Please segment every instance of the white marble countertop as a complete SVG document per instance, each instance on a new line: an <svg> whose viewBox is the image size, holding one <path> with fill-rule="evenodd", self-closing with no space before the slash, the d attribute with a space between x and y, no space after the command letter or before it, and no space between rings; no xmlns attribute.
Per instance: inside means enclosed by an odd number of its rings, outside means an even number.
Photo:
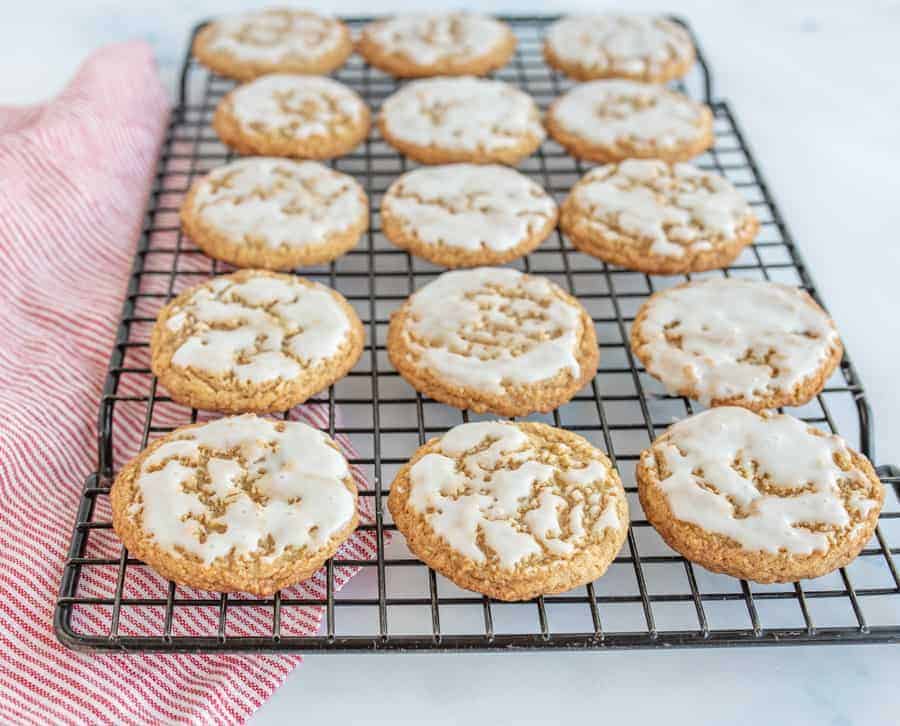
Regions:
<svg viewBox="0 0 900 726"><path fill-rule="evenodd" d="M852 3L711 2L695 1L669 4L630 2L627 7L678 13L691 21L715 70L716 93L731 101L783 214L840 329L873 405L878 463L900 463L900 387L896 383L900 346L900 201L898 123L900 119L900 1L886 0ZM900 720L900 650L893 646L806 647L700 651L443 655L337 656L310 657L254 718L260 724L316 722L317 718L378 723L545 723L587 718L638 723L888 723ZM136 36L154 44L165 80L172 84L190 27L197 19L246 5L232 0L105 2L101 0L48 0L10 5L0 26L0 44L5 49L0 104L34 102L58 91L83 56L102 43ZM479 2L482 11L553 12L578 8L578 2ZM333 2L305 2L337 13L364 14L408 6L400 2Z"/></svg>

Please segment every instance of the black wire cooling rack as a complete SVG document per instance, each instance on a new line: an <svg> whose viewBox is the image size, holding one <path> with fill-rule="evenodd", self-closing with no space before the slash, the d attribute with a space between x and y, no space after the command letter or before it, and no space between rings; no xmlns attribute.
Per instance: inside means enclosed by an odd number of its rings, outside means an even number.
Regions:
<svg viewBox="0 0 900 726"><path fill-rule="evenodd" d="M371 226L359 247L329 265L299 271L341 291L356 308L367 329L368 348L354 371L316 399L327 406L328 432L346 435L360 454L351 460L371 482L362 497L374 506L373 522L361 526L377 544L374 560L333 559L320 572L324 595L260 598L199 592L169 584L123 550L111 529L107 494L117 468L150 439L198 417L196 411L177 407L158 386L147 365L148 334L157 310L179 290L229 268L209 259L179 232L176 201L195 177L234 157L217 140L209 122L217 102L234 84L209 73L188 55L182 71L179 102L169 123L131 276L100 408L98 470L85 481L55 615L55 628L60 641L76 649L136 651L350 651L644 647L896 641L900 638L900 580L893 557L900 552L900 470L880 467L888 498L875 536L855 563L828 576L794 584L764 586L710 573L671 552L645 520L635 493L633 470L640 451L670 423L695 411L690 400L670 396L637 364L628 346L628 328L638 307L654 290L680 283L685 277L655 277L610 266L577 252L559 233L517 264L521 270L550 277L577 296L593 316L602 350L599 375L569 403L549 415L530 417L580 432L607 452L622 474L634 517L625 547L603 578L570 592L525 603L502 603L459 589L412 557L394 528L384 503L395 472L421 443L470 416L424 398L405 383L387 362L384 341L390 311L441 270L390 245L381 234L378 210L382 194L396 176L414 166L382 141L375 128L364 144L331 165L360 179L371 199ZM728 104L714 96L708 64L700 51L697 65L680 89L709 103L715 114L715 146L696 162L727 177L746 195L761 220L761 235L729 269L707 274L771 279L801 285L815 295L814 286ZM870 408L848 356L817 399L791 412L812 424L842 434L871 458L874 452ZM493 75L525 89L543 109L572 84L543 63L541 38L552 17L505 17L520 42L512 62ZM588 167L549 140L519 167L560 200ZM334 77L357 90L374 109L399 86L396 81L353 57ZM180 618L199 612L206 631L181 633ZM321 614L320 630L291 630L291 621ZM343 589L335 585L343 567L362 568ZM232 620L254 611L253 628L233 629ZM158 596L146 596L147 582L157 584ZM130 583L137 578L144 588L135 595ZM354 17L348 23L357 30L366 19ZM124 442L127 429L139 432L132 442Z"/></svg>

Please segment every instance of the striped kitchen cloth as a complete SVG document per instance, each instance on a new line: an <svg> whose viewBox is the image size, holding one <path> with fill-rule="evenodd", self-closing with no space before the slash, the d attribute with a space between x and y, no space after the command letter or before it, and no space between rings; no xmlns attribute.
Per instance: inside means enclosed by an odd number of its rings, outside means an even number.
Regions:
<svg viewBox="0 0 900 726"><path fill-rule="evenodd" d="M52 628L53 610L83 478L96 466L96 412L156 157L168 117L168 103L147 44L127 42L93 53L59 97L38 106L0 110L0 418L0 722L62 723L241 722L268 698L299 660L298 656L174 655L88 655L72 652L57 643ZM137 452L143 421L124 410L117 414L115 453L118 463ZM125 597L157 597L166 584L147 568L130 568ZM241 607L229 610L229 629L238 634L256 634L259 627L271 627L271 614L254 613L262 608ZM85 595L108 596L115 579L115 567L86 574L79 585ZM118 626L133 634L160 634L159 613L137 611ZM190 608L177 626L182 634L207 633L214 608ZM356 533L340 554L353 559L373 558L376 547L371 533ZM294 633L313 634L319 629L321 609L299 610ZM321 427L328 420L323 407L313 405L297 408L291 415ZM298 586L296 597L324 597L325 583L321 574ZM89 555L118 557L119 543L110 535L105 555L101 546ZM91 612L75 624L100 630L106 625ZM355 572L348 567L335 574L338 587ZM95 518L102 520L106 497L100 497Z"/></svg>

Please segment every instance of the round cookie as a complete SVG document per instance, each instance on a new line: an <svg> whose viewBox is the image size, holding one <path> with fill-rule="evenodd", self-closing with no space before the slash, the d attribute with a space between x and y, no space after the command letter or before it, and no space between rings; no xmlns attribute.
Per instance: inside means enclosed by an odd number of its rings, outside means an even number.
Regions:
<svg viewBox="0 0 900 726"><path fill-rule="evenodd" d="M282 74L271 74L239 86L224 96L215 110L213 126L221 141L242 154L320 159L330 158L348 153L364 140L370 128L370 112L362 98L347 86L326 77Z"/></svg>
<svg viewBox="0 0 900 726"><path fill-rule="evenodd" d="M202 64L219 74L245 82L269 73L328 74L343 64L353 51L352 37L346 26L338 20L307 11L273 8L219 19L208 24L197 35L193 44L193 53Z"/></svg>
<svg viewBox="0 0 900 726"><path fill-rule="evenodd" d="M727 267L756 236L760 225L748 203L729 181L719 175L702 171L686 163L670 164L656 160L631 159L591 169L571 190L561 209L560 227L576 248L607 262L651 274L678 274Z"/></svg>
<svg viewBox="0 0 900 726"><path fill-rule="evenodd" d="M517 601L566 591L602 576L623 545L629 524L627 499L617 473L603 453L576 434L539 423L490 422L464 423L423 445L400 470L391 486L388 507L410 550L425 563L461 587L504 601Z"/></svg>
<svg viewBox="0 0 900 726"><path fill-rule="evenodd" d="M788 582L821 576L854 560L874 531L884 499L884 490L870 462L835 435L827 435L788 415L757 414L742 408L720 406L674 424L642 454L637 469L638 494L648 520L670 546L686 558L710 570L763 583Z"/></svg>
<svg viewBox="0 0 900 726"><path fill-rule="evenodd" d="M484 75L505 65L515 51L516 41L514 34L506 24L482 14L461 12L444 13L415 13L377 20L365 26L357 43L357 50L371 65L396 77L415 77L469 75Z"/></svg>
<svg viewBox="0 0 900 726"><path fill-rule="evenodd" d="M599 80L577 85L552 103L548 111L546 121L549 134L576 157L602 163L621 161L630 158L651 158L671 162L686 161L708 149L714 142L712 112L708 107L685 96L659 86L623 80Z"/></svg>
<svg viewBox="0 0 900 726"><path fill-rule="evenodd" d="M337 291L299 277L255 270L245 270L222 276L186 290L161 310L151 333L151 369L176 402L196 408L232 413L285 411L342 378L359 359L364 343L364 329L354 310Z"/></svg>
<svg viewBox="0 0 900 726"><path fill-rule="evenodd" d="M226 592L240 591L266 596L305 579L316 572L358 526L357 491L347 462L332 439L322 432L301 422L272 420L246 415L182 427L157 440L121 469L110 492L113 527L132 556L139 558L167 579L196 588Z"/></svg>
<svg viewBox="0 0 900 726"><path fill-rule="evenodd" d="M400 309L391 314L386 350L393 365L416 390L438 401L480 413L487 411L504 416L520 416L537 411L548 412L570 400L595 375L600 357L592 319L576 299L545 278L527 275L512 269L487 267L447 272L414 293Z"/></svg>
<svg viewBox="0 0 900 726"><path fill-rule="evenodd" d="M534 152L546 137L538 108L530 96L509 84L499 81L464 76L453 78L432 78L409 82L385 100L378 118L379 129L386 141L410 158L425 164L439 164L459 162L516 164Z"/></svg>
<svg viewBox="0 0 900 726"><path fill-rule="evenodd" d="M453 164L442 166L424 167L408 172L394 181L382 199L381 220L384 233L394 244L436 264L452 268L496 264L513 260L535 249L555 228L558 213L556 203L538 184L511 168L497 165Z"/></svg>
<svg viewBox="0 0 900 726"><path fill-rule="evenodd" d="M549 65L580 81L587 81L606 78L623 78L638 81L663 84L687 74L695 60L695 50L689 34L683 27L668 19L656 16L605 14L566 17L554 23L548 28L543 47L544 57Z"/></svg>
<svg viewBox="0 0 900 726"><path fill-rule="evenodd" d="M195 182L182 203L180 216L184 231L208 255L240 267L251 267L277 270L322 263L335 259L356 245L360 236L368 228L368 200L361 186L351 177L312 161L299 162L280 158L247 158L224 164Z"/></svg>
<svg viewBox="0 0 900 726"><path fill-rule="evenodd" d="M718 278L691 282L655 293L641 307L631 328L631 348L650 374L660 380L672 394L693 398L708 406L739 406L757 411L784 406L800 406L819 393L841 359L843 348L832 320L803 289L772 282L732 278Z"/></svg>

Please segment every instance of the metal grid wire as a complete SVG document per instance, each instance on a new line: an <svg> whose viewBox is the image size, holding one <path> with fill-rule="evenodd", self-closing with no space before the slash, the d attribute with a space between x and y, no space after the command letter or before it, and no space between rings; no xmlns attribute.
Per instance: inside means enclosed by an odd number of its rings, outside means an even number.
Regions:
<svg viewBox="0 0 900 726"><path fill-rule="evenodd" d="M415 166L383 142L375 128L361 148L332 162L333 168L354 175L365 187L371 202L370 230L357 248L329 265L298 272L340 290L356 308L367 329L367 350L351 374L315 399L328 406L328 433L347 435L360 454L351 460L371 483L361 495L374 505L374 521L361 527L375 534L378 556L371 561L335 559L325 565L326 597L251 597L197 592L167 583L125 552L112 533L108 512L108 488L118 467L151 439L197 418L197 411L177 407L158 386L146 363L149 331L157 310L182 289L230 268L207 258L178 229L177 201L195 177L234 158L213 133L209 122L217 102L234 84L209 73L188 56L183 71L180 103L170 121L128 290L100 410L98 470L85 483L55 617L57 637L73 648L114 650L315 651L420 649L595 648L898 640L900 630L900 580L893 557L900 551L899 471L882 467L888 497L877 533L854 564L820 579L793 584L764 586L709 573L673 553L646 522L635 493L633 470L640 451L674 420L696 412L692 401L667 395L634 359L626 341L634 313L653 291L683 282L685 276L655 277L610 266L577 252L558 232L515 266L524 271L549 277L578 297L594 318L602 351L599 375L569 403L550 414L528 417L577 431L610 454L626 485L633 519L626 545L603 578L570 592L525 603L500 603L458 588L411 556L383 504L395 472L425 440L471 417L424 398L404 382L387 361L384 340L390 312L441 270L394 247L381 234L378 209L383 193L396 176ZM728 105L714 98L707 65L701 52L696 68L681 89L711 104L715 117L716 145L696 162L727 177L748 197L762 223L760 238L728 269L704 275L744 276L795 283L817 294ZM847 356L821 395L792 414L826 430L838 430L872 457L872 427L864 391ZM550 18L507 17L520 40L514 60L494 76L527 90L543 109L572 84L543 63L539 45ZM519 168L560 200L588 168L550 140ZM353 57L334 77L356 89L375 110L398 86L397 82ZM325 611L317 635L291 634L290 616L313 608ZM232 635L229 616L239 607L259 611L259 633ZM158 633L134 635L124 625L134 610L157 610ZM209 617L207 634L178 634L179 615L201 607ZM135 577L159 579L159 597L131 597L128 584ZM92 567L110 570L111 591L99 594L83 586ZM341 591L335 585L335 569L359 566L362 571ZM141 440L124 441L129 421ZM347 21L357 29L366 19ZM107 549L91 546L100 537Z"/></svg>

